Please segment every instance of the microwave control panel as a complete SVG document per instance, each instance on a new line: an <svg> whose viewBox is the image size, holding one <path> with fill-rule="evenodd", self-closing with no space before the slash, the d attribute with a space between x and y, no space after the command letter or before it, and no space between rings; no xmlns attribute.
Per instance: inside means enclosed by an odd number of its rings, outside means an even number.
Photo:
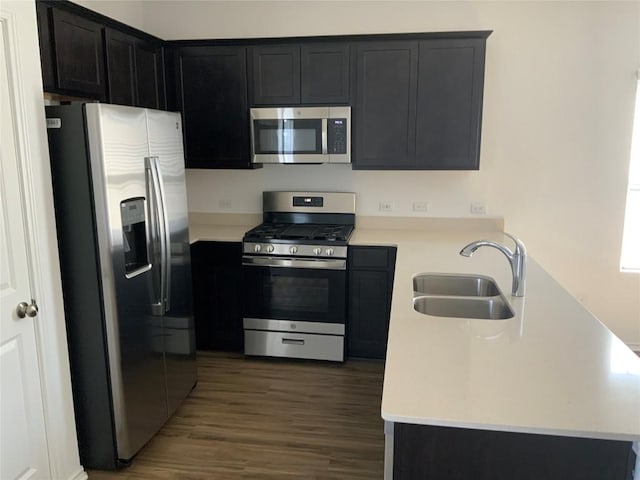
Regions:
<svg viewBox="0 0 640 480"><path fill-rule="evenodd" d="M347 154L347 118L330 118L327 122L327 144L328 154Z"/></svg>

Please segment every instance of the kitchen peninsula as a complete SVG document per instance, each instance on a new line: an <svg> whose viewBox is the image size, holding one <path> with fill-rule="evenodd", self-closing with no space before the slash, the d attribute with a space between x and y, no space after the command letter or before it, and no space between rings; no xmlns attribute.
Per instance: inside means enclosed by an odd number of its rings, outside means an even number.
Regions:
<svg viewBox="0 0 640 480"><path fill-rule="evenodd" d="M418 220L403 228L391 220L369 222L361 216L349 245L393 245L398 247L381 412L387 428L385 479L437 478L455 465L462 473L466 467L475 472L473 478L630 479L635 457L630 446L640 440L640 359L529 257L526 296L519 298L510 296L512 271L503 255L494 249L479 249L471 259L457 254L465 244L478 239L491 239L512 248L511 241L501 233L502 221ZM503 320L481 320L428 316L413 310L413 276L424 272L481 274L494 279L514 310L515 317ZM191 230L192 240L227 240L232 228L194 225Z"/></svg>

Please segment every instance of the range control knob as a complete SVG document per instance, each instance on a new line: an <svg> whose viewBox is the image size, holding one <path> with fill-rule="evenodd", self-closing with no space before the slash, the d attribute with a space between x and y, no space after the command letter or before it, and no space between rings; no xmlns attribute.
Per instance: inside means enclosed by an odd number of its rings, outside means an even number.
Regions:
<svg viewBox="0 0 640 480"><path fill-rule="evenodd" d="M289 250L290 253L292 254L296 254L298 251L298 247L294 246L291 246Z"/></svg>
<svg viewBox="0 0 640 480"><path fill-rule="evenodd" d="M272 253L274 250L274 246L272 245L268 245L266 248L266 252L268 253Z"/></svg>
<svg viewBox="0 0 640 480"><path fill-rule="evenodd" d="M261 246L260 244L256 244L254 247L254 252L258 253L259 252L260 252L262 247Z"/></svg>
<svg viewBox="0 0 640 480"><path fill-rule="evenodd" d="M327 248L325 253L326 253L327 256L332 256L334 253L334 249L332 248Z"/></svg>
<svg viewBox="0 0 640 480"><path fill-rule="evenodd" d="M320 255L322 251L322 249L317 247L313 249L313 253L316 255Z"/></svg>

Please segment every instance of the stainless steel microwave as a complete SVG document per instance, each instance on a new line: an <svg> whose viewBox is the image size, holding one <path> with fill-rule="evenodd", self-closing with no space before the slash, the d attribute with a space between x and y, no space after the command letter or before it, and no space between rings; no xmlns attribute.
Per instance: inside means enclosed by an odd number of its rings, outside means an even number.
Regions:
<svg viewBox="0 0 640 480"><path fill-rule="evenodd" d="M312 163L351 163L351 106L329 106L327 107L300 107L254 108L250 109L251 125L251 150L253 163L307 164Z"/></svg>

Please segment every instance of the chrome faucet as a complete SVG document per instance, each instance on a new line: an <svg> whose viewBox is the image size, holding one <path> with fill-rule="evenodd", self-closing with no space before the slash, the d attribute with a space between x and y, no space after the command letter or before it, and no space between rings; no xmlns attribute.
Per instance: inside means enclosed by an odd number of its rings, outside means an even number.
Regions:
<svg viewBox="0 0 640 480"><path fill-rule="evenodd" d="M494 247L503 253L509 261L512 272L512 295L519 297L524 296L525 290L526 258L527 258L525 245L518 239L510 234L504 233L504 235L515 241L515 251L513 252L508 248L503 245L493 241L485 240L481 240L472 242L467 245L460 251L460 255L467 257L471 257L474 252L479 248L485 246Z"/></svg>

